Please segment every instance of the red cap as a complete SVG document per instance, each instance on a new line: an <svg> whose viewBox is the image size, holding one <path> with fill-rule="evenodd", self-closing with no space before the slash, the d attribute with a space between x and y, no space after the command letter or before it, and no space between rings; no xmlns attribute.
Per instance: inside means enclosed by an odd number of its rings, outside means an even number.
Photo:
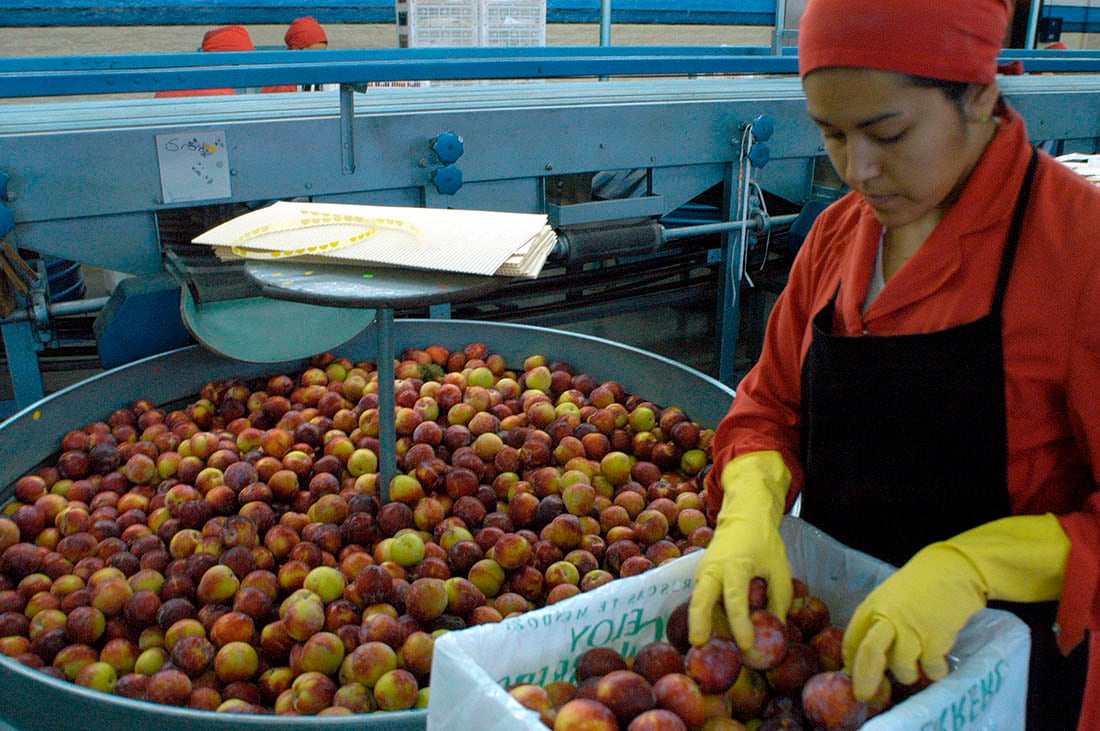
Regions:
<svg viewBox="0 0 1100 731"><path fill-rule="evenodd" d="M1045 50L1069 50L1067 45L1065 43L1058 41L1046 46Z"/></svg>
<svg viewBox="0 0 1100 731"><path fill-rule="evenodd" d="M255 48L248 32L242 25L229 25L210 30L203 36L202 49L209 52L218 51L253 51Z"/></svg>
<svg viewBox="0 0 1100 731"><path fill-rule="evenodd" d="M1009 0L810 0L800 21L799 40L799 69L801 77L822 67L850 67L876 69L942 80L986 84L994 81L997 73L997 59L1005 38L1011 13Z"/></svg>
<svg viewBox="0 0 1100 731"><path fill-rule="evenodd" d="M284 37L287 48L293 50L299 50L321 42L327 42L327 35L319 23L313 17L305 16L296 19L291 23Z"/></svg>

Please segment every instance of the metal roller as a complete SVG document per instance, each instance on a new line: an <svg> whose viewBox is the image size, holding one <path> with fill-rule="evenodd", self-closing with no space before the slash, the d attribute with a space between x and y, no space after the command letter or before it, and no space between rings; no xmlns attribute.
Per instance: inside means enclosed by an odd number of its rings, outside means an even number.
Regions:
<svg viewBox="0 0 1100 731"><path fill-rule="evenodd" d="M572 263L626 256L639 256L657 252L661 247L664 239L663 228L656 220L645 218L625 222L617 221L610 225L606 223L596 223L564 228L558 231L558 241L553 253L555 260Z"/></svg>

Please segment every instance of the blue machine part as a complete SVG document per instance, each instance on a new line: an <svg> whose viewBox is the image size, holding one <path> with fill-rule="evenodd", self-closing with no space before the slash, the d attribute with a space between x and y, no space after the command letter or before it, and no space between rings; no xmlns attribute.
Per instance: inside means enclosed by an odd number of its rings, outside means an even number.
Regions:
<svg viewBox="0 0 1100 731"><path fill-rule="evenodd" d="M826 209L830 201L818 199L811 199L804 204L796 219L791 225L788 231L787 246L792 256L798 252L817 216Z"/></svg>
<svg viewBox="0 0 1100 731"><path fill-rule="evenodd" d="M765 142L771 137L774 132L774 121L771 116L765 114L761 114L754 119L752 123L752 133L755 139L761 142Z"/></svg>
<svg viewBox="0 0 1100 731"><path fill-rule="evenodd" d="M50 302L60 302L78 300L84 297L86 289L82 268L80 262L64 259L56 259L48 262L45 267L49 284Z"/></svg>
<svg viewBox="0 0 1100 731"><path fill-rule="evenodd" d="M132 362L138 359L186 346L194 342L183 323L180 312L180 285L166 272L152 276L127 278L121 281L96 319L94 325L100 360L104 367L110 368Z"/></svg>
<svg viewBox="0 0 1100 731"><path fill-rule="evenodd" d="M752 147L748 155L748 157L753 166L757 168L762 168L767 164L770 159L770 151L767 145L759 143Z"/></svg>
<svg viewBox="0 0 1100 731"><path fill-rule="evenodd" d="M432 180L439 193L445 195L454 195L462 186L463 182L462 173L460 169L453 165L446 165L432 172Z"/></svg>
<svg viewBox="0 0 1100 731"><path fill-rule="evenodd" d="M457 161L461 157L464 152L464 143L463 138L452 131L448 131L431 140L431 148L442 164L451 164Z"/></svg>

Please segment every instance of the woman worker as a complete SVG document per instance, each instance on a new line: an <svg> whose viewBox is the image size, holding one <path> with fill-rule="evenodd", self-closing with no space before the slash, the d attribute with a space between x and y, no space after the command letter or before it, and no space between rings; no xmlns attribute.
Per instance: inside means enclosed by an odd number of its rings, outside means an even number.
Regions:
<svg viewBox="0 0 1100 731"><path fill-rule="evenodd" d="M201 48L202 52L221 52L254 51L255 47L247 29L239 25L229 25L211 29L205 33L202 40ZM213 88L209 89L190 89L158 91L154 94L154 98L164 98L221 95L233 95L237 93L234 88Z"/></svg>
<svg viewBox="0 0 1100 731"><path fill-rule="evenodd" d="M284 35L284 40L287 50L319 50L328 48L328 41L326 33L317 21L312 16L302 16L292 21ZM274 85L260 88L262 93L308 91L321 90L321 85L309 85L304 87L297 85ZM332 87L338 89L339 85Z"/></svg>
<svg viewBox="0 0 1100 731"><path fill-rule="evenodd" d="M768 580L770 607L784 617L791 598L790 566L776 526L800 494L803 518L849 545L902 567L863 601L846 628L844 659L859 699L868 699L889 670L903 684L948 673L945 657L968 618L991 601L1003 601L1033 621L1028 729L1100 729L1100 649L1092 653L1090 684L1082 702L1087 656L1084 635L1096 645L1100 606L1100 190L1031 145L1023 120L998 94L997 59L1010 17L1010 0L810 0L799 27L799 66L809 114L822 133L826 152L851 191L819 216L793 264L788 285L773 308L760 361L739 385L732 408L717 430L707 499L719 525L698 569L689 618L692 642L703 643L711 632L711 611L721 598L738 645L753 641L747 606L748 582L757 574Z"/></svg>
<svg viewBox="0 0 1100 731"><path fill-rule="evenodd" d="M294 20L289 26L284 36L284 41L288 50L322 50L330 47L326 32L316 19L310 16L302 16ZM298 88L303 91L335 91L340 89L339 84L310 84Z"/></svg>
<svg viewBox="0 0 1100 731"><path fill-rule="evenodd" d="M288 50L319 50L328 48L328 41L327 34L315 18L311 16L302 16L292 21L284 35L284 42Z"/></svg>

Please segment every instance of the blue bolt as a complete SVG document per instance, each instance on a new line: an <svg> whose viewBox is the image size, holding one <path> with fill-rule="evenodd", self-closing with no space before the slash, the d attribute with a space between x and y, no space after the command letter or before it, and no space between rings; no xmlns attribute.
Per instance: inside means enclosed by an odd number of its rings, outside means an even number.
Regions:
<svg viewBox="0 0 1100 731"><path fill-rule="evenodd" d="M444 195L454 195L461 188L463 183L461 171L453 165L446 165L432 172L432 180L438 192Z"/></svg>
<svg viewBox="0 0 1100 731"><path fill-rule="evenodd" d="M774 131L774 123L771 117L766 114L762 114L753 119L752 124L752 133L756 140L763 142L768 140L772 135Z"/></svg>
<svg viewBox="0 0 1100 731"><path fill-rule="evenodd" d="M451 164L457 161L461 157L464 152L464 146L463 139L458 135L452 131L448 131L441 134L432 140L430 144L431 148L438 158L444 164Z"/></svg>
<svg viewBox="0 0 1100 731"><path fill-rule="evenodd" d="M751 148L748 157L752 165L757 168L762 168L767 164L770 159L770 150L766 145L759 143Z"/></svg>

